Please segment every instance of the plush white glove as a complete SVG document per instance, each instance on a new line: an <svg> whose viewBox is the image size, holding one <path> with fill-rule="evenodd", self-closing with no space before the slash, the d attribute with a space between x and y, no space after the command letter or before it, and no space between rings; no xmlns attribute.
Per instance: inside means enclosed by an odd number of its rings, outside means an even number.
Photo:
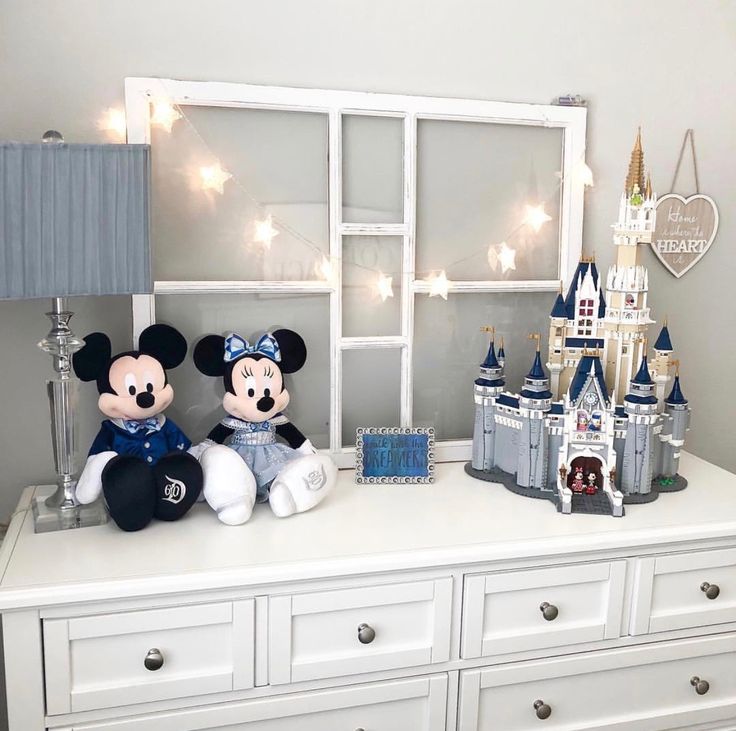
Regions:
<svg viewBox="0 0 736 731"><path fill-rule="evenodd" d="M220 521L229 525L237 525L247 522L251 515L255 501L257 491L255 477L239 454L227 446L216 444L204 450L200 459L204 476L203 493L208 504L215 510Z"/></svg>
<svg viewBox="0 0 736 731"><path fill-rule="evenodd" d="M106 451L88 457L87 461L78 481L75 490L77 500L82 504L89 504L93 502L100 496L102 489L102 484L101 479L103 470L110 460L118 454L113 451Z"/></svg>
<svg viewBox="0 0 736 731"><path fill-rule="evenodd" d="M302 445L295 450L296 451L303 455L309 455L316 454L316 450L309 439L305 439Z"/></svg>
<svg viewBox="0 0 736 731"><path fill-rule="evenodd" d="M205 450L217 444L212 440L210 439L206 439L199 443L200 444L193 445L186 451L192 455L195 459L200 460L201 457Z"/></svg>

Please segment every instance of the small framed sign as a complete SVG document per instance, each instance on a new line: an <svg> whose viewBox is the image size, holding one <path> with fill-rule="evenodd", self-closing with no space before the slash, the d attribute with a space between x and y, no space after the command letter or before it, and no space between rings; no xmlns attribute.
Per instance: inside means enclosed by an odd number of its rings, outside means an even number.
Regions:
<svg viewBox="0 0 736 731"><path fill-rule="evenodd" d="M373 484L430 483L434 481L434 428L385 428L358 428L356 434L356 482L360 484Z"/></svg>

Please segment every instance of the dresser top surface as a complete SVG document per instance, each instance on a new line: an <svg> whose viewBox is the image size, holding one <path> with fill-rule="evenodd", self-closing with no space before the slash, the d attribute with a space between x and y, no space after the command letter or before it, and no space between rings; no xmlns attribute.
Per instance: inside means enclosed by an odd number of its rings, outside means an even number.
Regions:
<svg viewBox="0 0 736 731"><path fill-rule="evenodd" d="M438 465L434 485L355 485L353 471L341 471L336 491L313 511L282 520L274 517L267 505L257 505L248 524L232 527L221 524L207 504L197 504L185 518L175 523L155 522L139 533L123 533L112 523L98 527L34 535L31 496L45 488L30 488L25 492L0 554L0 609L116 597L212 589L355 574L566 555L603 550L614 551L736 536L736 475L683 452L680 471L691 483L683 492L661 495L654 504L627 506L624 518L558 514L551 502L516 496L501 486L467 477L460 463Z"/></svg>

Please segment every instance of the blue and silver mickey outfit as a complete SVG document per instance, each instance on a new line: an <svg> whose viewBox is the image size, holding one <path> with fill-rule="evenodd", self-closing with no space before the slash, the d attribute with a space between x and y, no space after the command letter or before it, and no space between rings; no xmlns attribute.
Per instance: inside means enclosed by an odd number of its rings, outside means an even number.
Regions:
<svg viewBox="0 0 736 731"><path fill-rule="evenodd" d="M301 456L297 451L285 444L276 441L276 426L287 423L288 419L283 414L278 414L271 419L261 422L251 422L228 416L220 422L226 428L234 430L229 439L229 446L241 456L255 477L257 488L257 501L262 502L268 499L268 488L285 464Z"/></svg>
<svg viewBox="0 0 736 731"><path fill-rule="evenodd" d="M151 466L168 453L176 451L184 452L191 446L191 442L175 423L162 415L140 421L104 420L88 454L90 456L107 451L112 451L122 455L131 455L142 459Z"/></svg>

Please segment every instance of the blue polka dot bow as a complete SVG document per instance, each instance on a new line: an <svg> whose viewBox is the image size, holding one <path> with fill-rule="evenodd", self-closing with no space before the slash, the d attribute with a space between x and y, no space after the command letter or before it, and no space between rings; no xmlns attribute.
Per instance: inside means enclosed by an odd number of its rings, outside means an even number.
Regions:
<svg viewBox="0 0 736 731"><path fill-rule="evenodd" d="M224 358L225 362L230 362L244 355L260 354L268 357L278 363L281 359L280 348L277 341L268 333L261 336L255 345L252 345L244 338L235 333L230 333L225 339L225 347Z"/></svg>

